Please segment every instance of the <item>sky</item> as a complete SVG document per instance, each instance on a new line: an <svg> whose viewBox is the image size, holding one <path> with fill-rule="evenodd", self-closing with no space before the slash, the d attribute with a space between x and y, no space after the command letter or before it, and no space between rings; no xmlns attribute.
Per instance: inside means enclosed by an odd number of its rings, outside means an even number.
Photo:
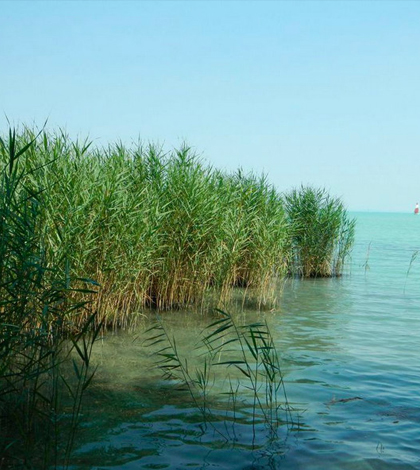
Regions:
<svg viewBox="0 0 420 470"><path fill-rule="evenodd" d="M248 172L265 173L272 184L282 192L304 185L326 188L333 196L340 197L350 211L412 212L420 194L420 1L327 1L215 1L53 1L0 1L0 131L3 135L8 129L8 119L13 126L26 125L41 127L47 118L49 130L65 129L72 137L90 138L99 146L120 140L128 144L140 140L158 142L169 150L186 142L210 165L230 172L240 168Z"/></svg>

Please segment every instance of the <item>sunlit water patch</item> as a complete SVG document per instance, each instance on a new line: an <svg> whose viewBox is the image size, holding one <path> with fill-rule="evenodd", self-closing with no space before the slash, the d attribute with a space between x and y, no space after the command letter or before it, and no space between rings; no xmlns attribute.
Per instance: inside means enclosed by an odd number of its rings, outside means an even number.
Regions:
<svg viewBox="0 0 420 470"><path fill-rule="evenodd" d="M229 386L239 378L233 367L218 368L208 396L212 414L207 423L186 390L180 390L168 381L164 382L149 348L144 348L145 330L150 324L146 321L135 330L106 335L96 346L94 360L99 365L95 384L88 393L80 439L73 464L73 469L178 469L199 468L238 469L420 469L420 259L415 255L420 248L420 217L399 214L358 214L356 246L346 275L338 279L290 280L283 286L280 305L276 311L261 313L249 310L233 314L240 324L266 320L276 343L290 406L293 410L291 420L285 419L273 433L262 420L253 420L252 395L242 390L233 409L229 400ZM181 355L191 360L191 367L200 367L200 356L194 354L194 346L206 326L217 317L190 312L173 312L163 315L163 322L176 339ZM235 381L226 380L229 374Z"/></svg>

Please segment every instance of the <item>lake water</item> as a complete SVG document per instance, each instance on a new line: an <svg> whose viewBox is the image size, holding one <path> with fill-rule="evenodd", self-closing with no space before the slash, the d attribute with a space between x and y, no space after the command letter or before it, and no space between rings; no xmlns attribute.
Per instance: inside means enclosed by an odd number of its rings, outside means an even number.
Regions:
<svg viewBox="0 0 420 470"><path fill-rule="evenodd" d="M226 410L227 375L235 375L234 368L219 367L218 378L208 395L215 414L226 417L226 423L216 431L210 424L206 425L187 392L178 391L163 380L143 342L147 320L134 331L108 335L96 346L94 359L99 365L95 384L89 391L83 418L83 426L74 461L73 469L184 469L197 468L234 469L420 469L420 253L420 217L409 214L357 213L356 243L344 276L338 279L288 280L279 293L279 307L275 311L259 312L247 310L233 314L239 323L266 320L277 346L293 420L279 426L275 435L269 433L264 423L251 424L252 414L245 390L238 400L235 417ZM174 312L164 315L164 324L174 335L183 355L193 362L193 347L202 329L216 317L190 312Z"/></svg>

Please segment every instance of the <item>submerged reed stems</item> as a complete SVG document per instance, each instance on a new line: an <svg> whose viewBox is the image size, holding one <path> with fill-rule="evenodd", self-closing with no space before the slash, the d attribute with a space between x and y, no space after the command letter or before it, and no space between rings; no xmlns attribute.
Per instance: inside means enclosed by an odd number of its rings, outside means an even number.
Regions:
<svg viewBox="0 0 420 470"><path fill-rule="evenodd" d="M200 411L205 424L209 426L225 440L230 441L235 433L236 417L240 410L237 402L241 401L241 410L251 409L250 413L253 430L253 445L255 442L257 430L262 424L267 430L270 439L276 438L280 426L284 425L288 428L294 424L293 413L286 394L280 363L280 359L267 323L262 322L240 325L231 314L217 309L218 318L207 326L203 334L196 343L195 350L201 360L201 365L194 365L194 359L190 350L187 357L178 351L176 338L169 333L161 319L146 332L145 346L150 350L155 349L156 363L163 373L163 378L176 384L179 390L187 391L195 408ZM219 399L225 396L226 416L221 415L214 409L215 399L211 392L212 384L217 383L216 376L223 372L228 389L217 394ZM226 369L232 373L226 376ZM227 427L230 421L231 428ZM218 425L223 422L223 426Z"/></svg>

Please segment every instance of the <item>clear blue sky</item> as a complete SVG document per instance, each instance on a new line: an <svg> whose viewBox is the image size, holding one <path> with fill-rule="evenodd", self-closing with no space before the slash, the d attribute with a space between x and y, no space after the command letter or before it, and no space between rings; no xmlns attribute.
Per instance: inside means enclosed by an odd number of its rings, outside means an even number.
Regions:
<svg viewBox="0 0 420 470"><path fill-rule="evenodd" d="M420 195L420 2L416 1L152 1L3 1L0 5L0 121L2 133L7 129L6 114L13 124L42 124L48 118L50 128L64 127L72 136L88 136L100 144L121 139L127 143L139 139L158 141L170 149L185 140L212 165L229 170L239 168L267 173L271 182L282 192L305 183L325 187L334 195L340 196L350 210L412 211Z"/></svg>

